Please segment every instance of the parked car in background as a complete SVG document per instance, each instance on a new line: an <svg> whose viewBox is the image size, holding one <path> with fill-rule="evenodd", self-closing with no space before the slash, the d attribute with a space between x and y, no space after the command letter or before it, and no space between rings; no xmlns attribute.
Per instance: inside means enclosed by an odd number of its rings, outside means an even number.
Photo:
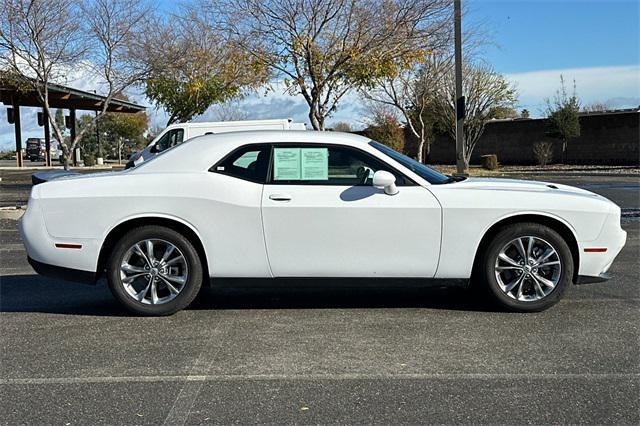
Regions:
<svg viewBox="0 0 640 426"><path fill-rule="evenodd" d="M128 309L144 315L168 315L188 306L202 286L221 278L419 278L433 281L437 286L479 284L504 308L524 312L540 311L556 304L569 284L602 281L627 238L621 226L621 209L608 199L588 191L564 185L520 180L448 177L375 141L356 135L334 132L261 131L202 136L173 148L135 168L113 173L65 177L34 186L19 227L32 267L41 274L93 282L104 273L115 297Z"/></svg>
<svg viewBox="0 0 640 426"><path fill-rule="evenodd" d="M46 143L44 138L28 138L26 142L26 155L31 162L40 161L45 161L46 155ZM50 141L50 153L52 162L55 161L60 161L62 152L60 148L59 143L55 138Z"/></svg>
<svg viewBox="0 0 640 426"><path fill-rule="evenodd" d="M127 169L138 165L159 153L169 148L180 144L185 141L194 137L209 134L214 134L238 131L265 130L306 130L305 123L294 123L289 119L270 119L265 120L224 121L218 122L195 122L174 124L169 126L165 129L143 150L132 154L126 166Z"/></svg>

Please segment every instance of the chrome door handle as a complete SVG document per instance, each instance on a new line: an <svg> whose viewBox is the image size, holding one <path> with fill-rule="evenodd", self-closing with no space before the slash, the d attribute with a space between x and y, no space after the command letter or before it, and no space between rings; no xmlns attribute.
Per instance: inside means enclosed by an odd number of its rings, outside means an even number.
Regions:
<svg viewBox="0 0 640 426"><path fill-rule="evenodd" d="M273 194L269 196L269 200L270 199L274 201L289 201L293 198L289 195L283 194Z"/></svg>

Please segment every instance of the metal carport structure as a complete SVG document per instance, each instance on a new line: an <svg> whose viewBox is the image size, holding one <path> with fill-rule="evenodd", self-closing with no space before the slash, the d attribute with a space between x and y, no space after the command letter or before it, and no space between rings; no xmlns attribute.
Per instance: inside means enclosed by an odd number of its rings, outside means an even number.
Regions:
<svg viewBox="0 0 640 426"><path fill-rule="evenodd" d="M18 167L23 167L20 107L35 107L42 108L45 115L44 128L47 157L47 165L52 165L49 157L50 137L49 121L35 89L28 87L18 87L10 82L0 78L0 99L4 105L8 106L8 118L14 123L17 163ZM72 141L76 135L76 110L95 111L101 111L107 97L61 85L51 83L47 85L50 108L69 110L68 126ZM108 112L136 113L144 111L146 107L124 100L112 98L107 108ZM76 158L73 163L76 164Z"/></svg>

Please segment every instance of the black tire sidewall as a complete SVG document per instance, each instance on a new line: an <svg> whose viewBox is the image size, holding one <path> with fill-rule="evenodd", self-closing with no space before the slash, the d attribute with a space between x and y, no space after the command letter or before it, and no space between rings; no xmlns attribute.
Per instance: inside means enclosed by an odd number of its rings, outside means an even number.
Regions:
<svg viewBox="0 0 640 426"><path fill-rule="evenodd" d="M573 259L570 248L562 236L552 229L544 225L532 223L521 223L508 226L496 234L484 253L482 264L487 291L496 303L505 309L518 312L538 312L546 309L556 304L561 298L573 277ZM558 254L562 267L560 279L552 292L541 300L528 302L517 301L504 293L500 288L495 275L495 262L499 252L508 242L523 236L533 236L544 240L551 244Z"/></svg>
<svg viewBox="0 0 640 426"><path fill-rule="evenodd" d="M107 264L107 278L109 287L115 298L129 310L139 315L154 316L170 315L185 308L194 300L200 289L203 278L203 269L201 260L196 250L191 242L181 234L169 228L158 226L146 226L136 228L128 232L115 244ZM126 251L136 243L146 239L160 239L169 242L177 247L185 257L189 272L189 277L185 286L175 299L161 305L150 305L141 303L135 300L127 293L122 284L120 276L120 266Z"/></svg>

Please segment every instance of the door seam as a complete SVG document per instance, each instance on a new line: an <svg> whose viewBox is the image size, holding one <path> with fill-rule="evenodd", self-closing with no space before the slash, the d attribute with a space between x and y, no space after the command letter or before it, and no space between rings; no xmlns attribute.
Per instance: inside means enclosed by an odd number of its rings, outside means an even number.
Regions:
<svg viewBox="0 0 640 426"><path fill-rule="evenodd" d="M267 263L268 268L269 272L271 278L275 278L272 269L269 254L265 226L263 211L264 200L265 194L264 195L266 185L262 184L262 189L260 201L260 213L263 241Z"/></svg>

